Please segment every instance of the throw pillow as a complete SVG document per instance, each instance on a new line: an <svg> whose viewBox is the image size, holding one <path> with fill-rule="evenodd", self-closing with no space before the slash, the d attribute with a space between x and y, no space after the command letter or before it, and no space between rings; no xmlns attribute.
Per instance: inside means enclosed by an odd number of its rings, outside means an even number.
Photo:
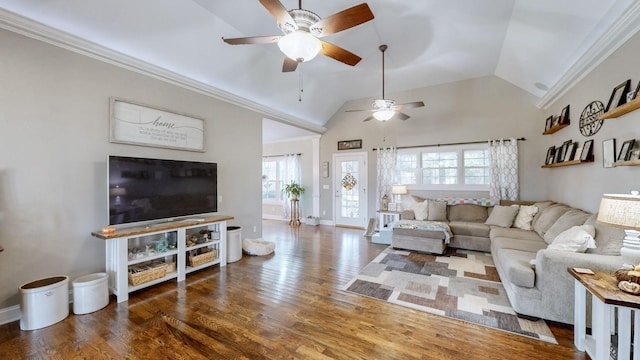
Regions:
<svg viewBox="0 0 640 360"><path fill-rule="evenodd" d="M594 238L595 234L595 228L591 225L582 225L578 226L574 226L567 230L559 234L547 248L547 249L554 250L572 252L579 252L584 253L587 249L596 247Z"/></svg>
<svg viewBox="0 0 640 360"><path fill-rule="evenodd" d="M534 217L538 211L538 207L534 205L527 206L521 205L518 212L513 224L513 227L525 230L531 230L532 228L531 224Z"/></svg>
<svg viewBox="0 0 640 360"><path fill-rule="evenodd" d="M419 202L413 202L411 205L411 209L413 210L415 219L418 220L426 220L428 217L428 203L425 199L425 201Z"/></svg>
<svg viewBox="0 0 640 360"><path fill-rule="evenodd" d="M427 201L428 205L428 221L447 221L447 213L446 215L447 203L444 201L440 201L428 199Z"/></svg>
<svg viewBox="0 0 640 360"><path fill-rule="evenodd" d="M493 209L486 222L484 223L487 225L492 225L507 228L511 227L520 207L516 205L508 206L495 205Z"/></svg>

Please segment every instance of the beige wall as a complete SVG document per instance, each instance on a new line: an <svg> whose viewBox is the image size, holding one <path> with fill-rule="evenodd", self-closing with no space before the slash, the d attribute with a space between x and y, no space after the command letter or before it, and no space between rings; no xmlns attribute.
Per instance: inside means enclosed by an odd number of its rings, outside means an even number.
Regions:
<svg viewBox="0 0 640 360"><path fill-rule="evenodd" d="M108 220L106 198L106 159L108 154L173 159L218 162L219 213L236 217L230 224L242 226L244 237L261 237L261 208L248 205L260 202L262 137L262 115L191 91L7 31L0 30L0 150L0 243L6 250L0 254L0 309L19 304L20 300L18 288L21 284L41 278L61 274L74 278L97 271L104 271L104 242L90 236L90 232L101 229ZM109 143L109 99L111 95L162 107L204 118L206 122L206 152L202 153Z"/></svg>

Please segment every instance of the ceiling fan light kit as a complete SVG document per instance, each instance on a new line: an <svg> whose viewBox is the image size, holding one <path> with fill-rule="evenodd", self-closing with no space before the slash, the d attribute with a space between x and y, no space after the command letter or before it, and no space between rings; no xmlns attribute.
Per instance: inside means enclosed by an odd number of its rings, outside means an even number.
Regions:
<svg viewBox="0 0 640 360"><path fill-rule="evenodd" d="M278 41L278 45L281 51L289 58L298 62L305 62L313 59L318 54L322 47L322 44L320 40L308 32L300 30L298 30L284 36Z"/></svg>
<svg viewBox="0 0 640 360"><path fill-rule="evenodd" d="M391 99L379 99L373 101L372 106L374 110L373 117L377 120L382 121L386 121L391 119L395 114L394 106L397 105L395 101Z"/></svg>

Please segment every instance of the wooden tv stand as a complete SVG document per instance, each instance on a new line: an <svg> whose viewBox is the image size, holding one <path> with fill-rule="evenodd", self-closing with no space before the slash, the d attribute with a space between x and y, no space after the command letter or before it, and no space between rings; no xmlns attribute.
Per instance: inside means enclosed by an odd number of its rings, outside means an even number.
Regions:
<svg viewBox="0 0 640 360"><path fill-rule="evenodd" d="M175 279L179 282L185 280L187 273L218 264L222 267L226 265L227 242L226 237L227 221L234 219L230 216L215 215L215 216L199 216L188 219L142 226L121 228L110 234L103 234L101 230L90 233L97 238L106 240L105 265L109 278L109 289L117 298L117 302L123 302L128 300L129 293L168 280ZM167 270L163 276L133 286L129 279L129 271L138 270L151 262L162 265ZM214 236L206 242L187 245L189 238L193 236L198 236L201 230L211 231ZM215 256L207 262L191 266L188 260L198 258L197 254L206 251L215 252ZM164 251L149 250L153 245L165 241L174 245Z"/></svg>

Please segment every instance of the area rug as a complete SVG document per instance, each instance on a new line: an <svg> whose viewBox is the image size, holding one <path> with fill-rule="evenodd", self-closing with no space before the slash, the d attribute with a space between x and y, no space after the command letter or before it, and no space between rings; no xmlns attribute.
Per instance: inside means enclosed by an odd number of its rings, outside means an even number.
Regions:
<svg viewBox="0 0 640 360"><path fill-rule="evenodd" d="M500 280L491 256L487 253L455 249L448 249L444 255L436 255L395 249L388 247L361 271L359 275L346 284L342 290L431 313L474 323L556 344L557 341L544 320L532 321L517 317L509 301Z"/></svg>

